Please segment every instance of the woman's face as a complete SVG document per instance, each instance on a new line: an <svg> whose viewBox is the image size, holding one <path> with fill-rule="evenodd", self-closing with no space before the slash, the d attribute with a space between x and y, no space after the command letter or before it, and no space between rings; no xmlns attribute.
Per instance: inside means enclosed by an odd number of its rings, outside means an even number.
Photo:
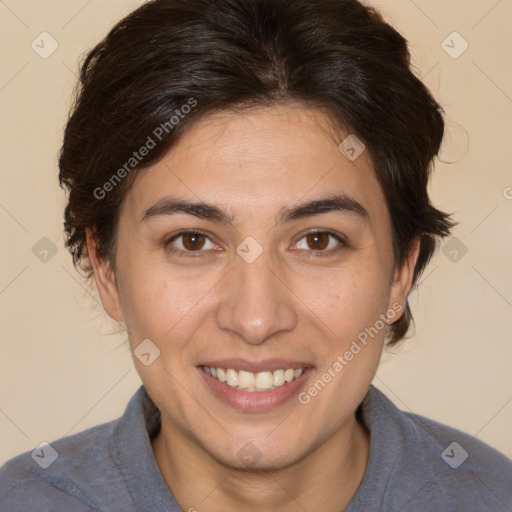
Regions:
<svg viewBox="0 0 512 512"><path fill-rule="evenodd" d="M386 313L391 324L400 317L410 285L416 252L402 268L394 270L390 219L383 194L373 172L367 151L352 161L337 147L346 135L338 140L322 113L291 104L239 113L220 113L197 123L159 163L140 173L122 203L117 239L115 282L104 263L95 261L95 274L104 307L115 320L126 322L135 365L147 390L162 413L162 432L178 432L202 452L231 467L279 468L301 460L337 431L354 427L354 411L366 393L377 368L384 339ZM176 207L177 201L198 207Z"/></svg>

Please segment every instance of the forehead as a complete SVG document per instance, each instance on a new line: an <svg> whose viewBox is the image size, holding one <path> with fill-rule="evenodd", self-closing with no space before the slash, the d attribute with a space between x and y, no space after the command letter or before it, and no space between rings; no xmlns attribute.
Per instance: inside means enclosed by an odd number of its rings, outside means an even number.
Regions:
<svg viewBox="0 0 512 512"><path fill-rule="evenodd" d="M233 112L220 112L200 120L185 132L179 141L159 163L139 173L125 199L134 215L140 215L157 200L167 195L220 205L236 224L243 223L245 219L259 217L267 210L274 216L292 204L340 193L364 205L371 217L387 214L387 208L367 150L352 161L338 147L351 133L336 128L326 114L297 104L290 104Z"/></svg>

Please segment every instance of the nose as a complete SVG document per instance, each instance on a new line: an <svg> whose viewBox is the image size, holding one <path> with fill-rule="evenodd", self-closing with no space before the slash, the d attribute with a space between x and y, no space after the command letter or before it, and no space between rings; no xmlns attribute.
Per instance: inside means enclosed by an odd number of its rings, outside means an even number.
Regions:
<svg viewBox="0 0 512 512"><path fill-rule="evenodd" d="M222 289L216 315L218 327L240 337L247 343L254 345L262 344L268 339L282 332L292 331L297 325L298 315L294 305L298 300L285 281L284 273L276 270L284 266L273 265L265 251L253 262L249 264L241 258L237 257Z"/></svg>

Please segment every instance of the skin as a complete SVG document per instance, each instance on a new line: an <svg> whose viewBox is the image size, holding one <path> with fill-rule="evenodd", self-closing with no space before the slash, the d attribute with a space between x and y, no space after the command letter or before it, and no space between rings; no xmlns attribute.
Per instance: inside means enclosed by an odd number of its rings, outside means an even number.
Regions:
<svg viewBox="0 0 512 512"><path fill-rule="evenodd" d="M404 264L395 269L389 213L367 151L352 163L337 148L347 134L337 134L324 113L291 103L236 113L217 113L196 123L161 161L140 173L122 202L114 267L97 257L95 240L89 229L87 241L99 293L106 312L117 321L126 323L132 350L147 337L160 348L161 355L147 367L134 357L134 363L146 389L162 413L162 430L151 445L166 483L183 509L218 511L295 510L340 511L348 505L362 480L368 459L370 436L353 414L367 392L379 363L385 334L383 329L306 405L294 398L267 412L257 413L238 410L212 396L196 368L203 360L234 357L249 359L289 358L310 363L315 369L299 391L307 390L348 349L357 336L395 305L404 307L418 253L417 242ZM141 222L144 212L165 195L214 204L235 218L231 227L183 213L154 217ZM346 194L363 205L369 215L368 220L349 212L329 211L286 223L277 222L281 209L334 193ZM198 258L172 255L164 243L182 229L200 229L208 234ZM253 263L248 263L235 252L238 245L250 235L264 250ZM329 236L321 249L304 235L316 228L346 237L346 246ZM249 441L258 449L259 459L249 467L236 455ZM183 236L170 244L178 250L192 249ZM340 250L321 258L320 251Z"/></svg>

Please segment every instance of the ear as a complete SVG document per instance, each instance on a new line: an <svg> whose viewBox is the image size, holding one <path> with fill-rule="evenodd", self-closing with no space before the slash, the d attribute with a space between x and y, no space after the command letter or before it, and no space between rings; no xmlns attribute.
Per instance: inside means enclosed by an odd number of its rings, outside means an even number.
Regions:
<svg viewBox="0 0 512 512"><path fill-rule="evenodd" d="M420 246L420 239L419 237L414 240L411 246L408 256L401 266L395 269L393 279L391 283L391 287L388 308L397 311L396 305L400 304L401 308L399 309L400 313L397 317L393 319L393 323L401 317L404 311L407 297L412 285L414 271L419 254Z"/></svg>
<svg viewBox="0 0 512 512"><path fill-rule="evenodd" d="M118 288L115 276L110 264L99 257L97 247L97 239L90 228L86 228L86 241L89 258L94 271L94 276L96 284L101 300L103 306L105 310L110 317L118 322L124 322L124 316L121 308Z"/></svg>

